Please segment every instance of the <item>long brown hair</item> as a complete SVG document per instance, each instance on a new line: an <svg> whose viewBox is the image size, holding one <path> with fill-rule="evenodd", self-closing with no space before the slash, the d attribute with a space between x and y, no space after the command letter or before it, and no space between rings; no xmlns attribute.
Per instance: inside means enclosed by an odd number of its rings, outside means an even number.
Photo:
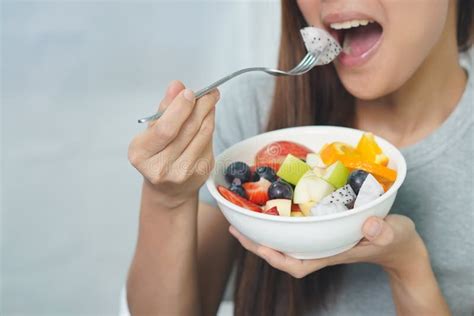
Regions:
<svg viewBox="0 0 474 316"><path fill-rule="evenodd" d="M316 311L325 308L334 297L343 272L342 266L328 267L298 280L283 272L273 268L263 260L240 247L238 256L236 286L234 297L235 309L233 313L237 316L284 316L293 316L300 315L308 311ZM351 126L354 115L354 97L348 93L339 79L333 65L326 65L303 76L291 77L277 77L272 106L266 130L273 130L288 127L310 125L328 125ZM307 24L295 0L281 0L282 24L278 65L280 69L290 69L307 53L298 31ZM457 21L457 38L460 51L469 49L472 45L474 1L470 0L458 0Z"/></svg>

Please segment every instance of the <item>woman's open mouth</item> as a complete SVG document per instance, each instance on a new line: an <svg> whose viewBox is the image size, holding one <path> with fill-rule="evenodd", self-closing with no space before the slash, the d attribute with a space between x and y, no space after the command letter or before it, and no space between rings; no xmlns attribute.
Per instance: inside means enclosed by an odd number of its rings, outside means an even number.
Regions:
<svg viewBox="0 0 474 316"><path fill-rule="evenodd" d="M334 22L329 25L331 29L330 32L339 42L343 49L337 60L344 66L353 67L360 65L368 60L375 52L381 42L383 31L382 26L377 22L373 20L363 19L355 19L342 22Z"/></svg>

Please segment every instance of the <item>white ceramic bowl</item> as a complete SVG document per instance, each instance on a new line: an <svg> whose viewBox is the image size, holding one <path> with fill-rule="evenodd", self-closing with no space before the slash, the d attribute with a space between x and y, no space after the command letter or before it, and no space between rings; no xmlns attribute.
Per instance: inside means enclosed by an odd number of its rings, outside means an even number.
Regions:
<svg viewBox="0 0 474 316"><path fill-rule="evenodd" d="M311 126L284 129L261 134L238 143L229 148L216 158L216 166L211 176L207 182L207 187L230 224L247 237L255 242L285 253L295 258L304 259L321 258L334 255L347 250L357 244L362 237L361 228L366 219L371 216L385 217L392 206L398 191L406 176L406 163L404 158L397 148L382 138L376 137L377 142L384 152L390 159L389 167L397 170L398 174L396 181L388 191L376 200L360 207L344 212L322 216L304 217L288 217L267 215L247 210L232 203L223 198L217 190L216 185L227 185L223 175L226 166L235 161L243 161L252 166L255 155L262 147L272 142L286 140L296 142L306 146L315 151L319 151L324 144L335 141L341 141L349 144L356 145L363 132L355 129L327 126Z"/></svg>

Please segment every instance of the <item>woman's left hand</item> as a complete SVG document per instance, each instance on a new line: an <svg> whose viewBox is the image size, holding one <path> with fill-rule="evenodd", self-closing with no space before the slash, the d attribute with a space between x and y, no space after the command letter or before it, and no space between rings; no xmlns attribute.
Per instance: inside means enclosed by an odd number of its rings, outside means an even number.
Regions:
<svg viewBox="0 0 474 316"><path fill-rule="evenodd" d="M345 252L326 258L307 260L299 260L264 246L256 244L245 237L232 226L228 229L239 241L243 247L262 258L275 268L286 272L296 278L301 278L313 272L328 266L351 263L362 262L379 264L385 269L396 274L402 274L407 271L413 271L413 268L422 261L426 261L428 256L426 248L421 238L416 231L414 223L407 216L395 215L389 215L384 219L373 217L368 218L361 229L365 238L353 248Z"/></svg>

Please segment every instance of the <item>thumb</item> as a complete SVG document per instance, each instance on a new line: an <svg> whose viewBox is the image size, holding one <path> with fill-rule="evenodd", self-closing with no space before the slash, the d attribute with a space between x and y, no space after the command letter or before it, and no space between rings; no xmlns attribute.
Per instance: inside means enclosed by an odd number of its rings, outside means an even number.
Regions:
<svg viewBox="0 0 474 316"><path fill-rule="evenodd" d="M364 224L362 229L364 237L368 240L371 244L379 246L385 246L389 244L393 241L394 237L394 233L393 229L386 221L381 218L373 216L367 219Z"/></svg>

